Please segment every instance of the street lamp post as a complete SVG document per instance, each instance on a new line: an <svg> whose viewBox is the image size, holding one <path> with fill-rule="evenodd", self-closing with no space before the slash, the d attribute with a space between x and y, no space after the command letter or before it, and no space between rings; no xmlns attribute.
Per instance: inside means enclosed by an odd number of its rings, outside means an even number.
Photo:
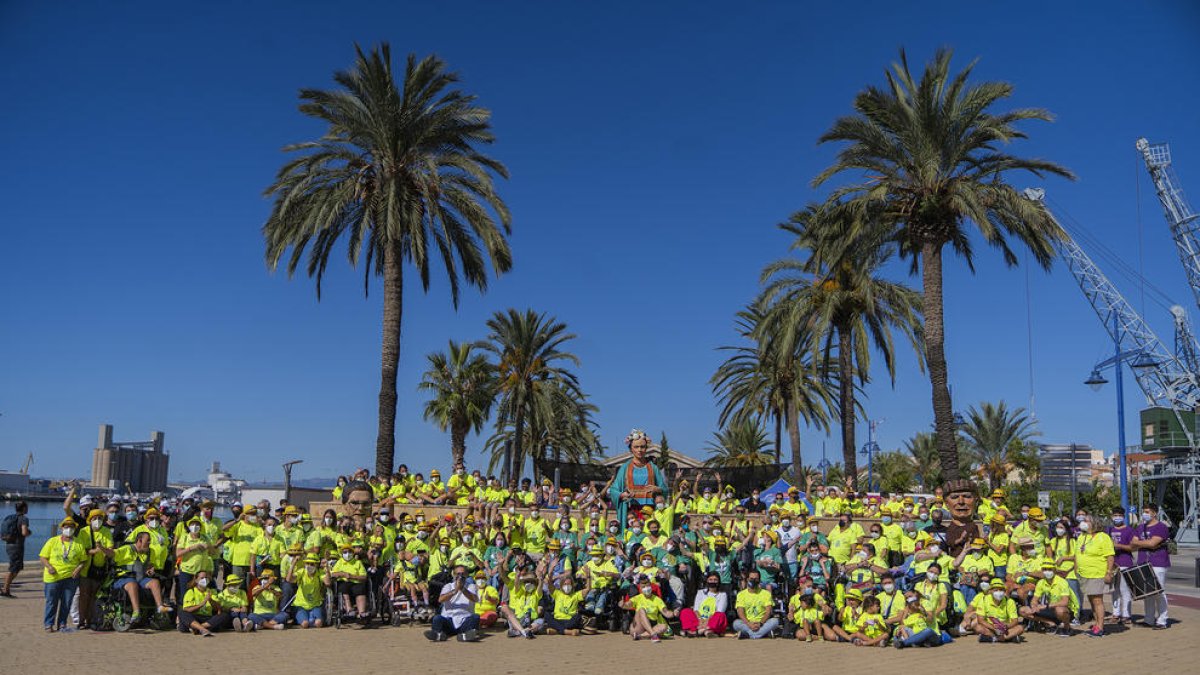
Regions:
<svg viewBox="0 0 1200 675"><path fill-rule="evenodd" d="M826 443L823 439L822 444L822 457L818 465L822 472L822 484L827 483L827 472L830 464L826 458Z"/></svg>
<svg viewBox="0 0 1200 675"><path fill-rule="evenodd" d="M1119 315L1113 314L1114 356L1097 364L1089 377L1084 383L1097 392L1107 381L1100 372L1109 366L1114 367L1117 395L1118 439L1118 476L1121 504L1123 512L1128 515L1130 511L1128 492L1128 483L1123 386L1123 364L1128 361L1131 368L1135 370L1143 370L1155 368L1158 364L1151 355L1140 349L1122 351L1120 347L1120 332Z"/></svg>
<svg viewBox="0 0 1200 675"><path fill-rule="evenodd" d="M862 453L867 455L868 463L868 480L867 491L874 491L873 468L873 457L878 451L878 446L874 439L874 434L876 427L884 420L868 420L868 441L862 449Z"/></svg>

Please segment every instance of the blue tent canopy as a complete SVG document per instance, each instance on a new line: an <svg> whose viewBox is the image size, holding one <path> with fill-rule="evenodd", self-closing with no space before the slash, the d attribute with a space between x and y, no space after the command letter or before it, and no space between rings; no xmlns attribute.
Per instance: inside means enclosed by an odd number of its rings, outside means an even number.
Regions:
<svg viewBox="0 0 1200 675"><path fill-rule="evenodd" d="M760 492L760 500L769 507L774 500L776 493L783 493L786 498L787 491L793 486L785 480L780 478L773 484ZM805 504L810 513L814 513L814 507L809 501L805 492L801 491L800 496L801 501Z"/></svg>

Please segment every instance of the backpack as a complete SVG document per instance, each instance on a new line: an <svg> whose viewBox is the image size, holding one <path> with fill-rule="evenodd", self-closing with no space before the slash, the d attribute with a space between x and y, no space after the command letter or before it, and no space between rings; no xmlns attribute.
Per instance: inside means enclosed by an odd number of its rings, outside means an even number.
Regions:
<svg viewBox="0 0 1200 675"><path fill-rule="evenodd" d="M7 543L16 543L20 541L20 530L18 524L18 515L14 513L6 516L0 526L0 539Z"/></svg>

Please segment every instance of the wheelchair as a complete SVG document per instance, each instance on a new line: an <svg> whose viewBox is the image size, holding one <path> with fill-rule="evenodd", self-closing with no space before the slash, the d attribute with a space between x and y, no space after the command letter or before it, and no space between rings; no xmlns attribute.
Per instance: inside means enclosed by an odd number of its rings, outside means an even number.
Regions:
<svg viewBox="0 0 1200 675"><path fill-rule="evenodd" d="M112 587L114 583L125 575L118 575L111 570L105 574L100 586L97 590L93 614L94 630L102 632L113 631L122 633L138 627L148 627L157 631L166 631L175 628L174 612L166 613L154 611L146 615L144 608L142 617L134 617L132 604L125 590ZM139 600L143 608L155 606L153 598L149 591L139 587Z"/></svg>

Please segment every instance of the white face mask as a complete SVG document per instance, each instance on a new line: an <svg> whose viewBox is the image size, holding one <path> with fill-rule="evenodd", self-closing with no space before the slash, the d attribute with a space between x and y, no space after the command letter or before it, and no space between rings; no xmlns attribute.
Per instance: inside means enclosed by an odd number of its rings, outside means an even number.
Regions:
<svg viewBox="0 0 1200 675"><path fill-rule="evenodd" d="M652 594L653 590L654 589L650 586L646 586L641 589L642 594L646 596L648 596Z"/></svg>
<svg viewBox="0 0 1200 675"><path fill-rule="evenodd" d="M192 525L189 527L189 531L194 534L200 532L201 528L199 525Z"/></svg>
<svg viewBox="0 0 1200 675"><path fill-rule="evenodd" d="M1141 515L1141 520L1143 523L1147 523L1151 522L1154 518L1154 514L1149 512L1143 512Z"/></svg>
<svg viewBox="0 0 1200 675"><path fill-rule="evenodd" d="M931 571L927 571L926 576L927 581L937 581L938 577L938 573Z"/></svg>
<svg viewBox="0 0 1200 675"><path fill-rule="evenodd" d="M439 548L442 553L446 553L449 551L449 547L444 545L443 545L439 547Z"/></svg>
<svg viewBox="0 0 1200 675"><path fill-rule="evenodd" d="M353 556L352 552L347 551L342 553L342 558L347 561L351 560Z"/></svg>
<svg viewBox="0 0 1200 675"><path fill-rule="evenodd" d="M882 588L884 592L890 594L894 591L895 587L893 584L884 584Z"/></svg>
<svg viewBox="0 0 1200 675"><path fill-rule="evenodd" d="M766 540L763 538L759 538L756 543L759 548L765 548L766 544Z"/></svg>
<svg viewBox="0 0 1200 675"><path fill-rule="evenodd" d="M103 523L103 519L94 519L90 521L91 528L97 530L101 527Z"/></svg>
<svg viewBox="0 0 1200 675"><path fill-rule="evenodd" d="M535 584L531 583L528 583L524 584L524 590L527 592L531 592L536 588Z"/></svg>
<svg viewBox="0 0 1200 675"><path fill-rule="evenodd" d="M504 540L502 539L496 539L494 543L496 547L500 547L502 548L504 544Z"/></svg>
<svg viewBox="0 0 1200 675"><path fill-rule="evenodd" d="M982 551L977 550L972 553L973 558L977 559L981 558L983 554Z"/></svg>
<svg viewBox="0 0 1200 675"><path fill-rule="evenodd" d="M74 533L74 528L69 527L61 528L61 533L63 537L69 538L73 537Z"/></svg>
<svg viewBox="0 0 1200 675"><path fill-rule="evenodd" d="M615 548L612 546L607 546L606 548L606 552L611 555L615 552Z"/></svg>
<svg viewBox="0 0 1200 675"><path fill-rule="evenodd" d="M534 519L536 519L540 517L540 512L536 511L531 511L530 513L530 517Z"/></svg>
<svg viewBox="0 0 1200 675"><path fill-rule="evenodd" d="M306 572L311 575L315 573L317 569L318 568L314 565L306 565L305 568Z"/></svg>
<svg viewBox="0 0 1200 675"><path fill-rule="evenodd" d="M1056 534L1061 537L1065 535L1066 534L1066 530L1065 528L1060 526L1056 528Z"/></svg>
<svg viewBox="0 0 1200 675"><path fill-rule="evenodd" d="M423 531L419 531L417 535L419 540L420 539L422 540L427 538L428 536L428 532Z"/></svg>
<svg viewBox="0 0 1200 675"><path fill-rule="evenodd" d="M333 526L335 519L330 517L326 517L323 521L325 526L330 527L328 526Z"/></svg>
<svg viewBox="0 0 1200 675"><path fill-rule="evenodd" d="M299 521L299 517L294 516L289 518L289 523L293 525L296 525Z"/></svg>
<svg viewBox="0 0 1200 675"><path fill-rule="evenodd" d="M934 545L929 548L931 553L935 555L939 555L940 553L940 548L938 545Z"/></svg>
<svg viewBox="0 0 1200 675"><path fill-rule="evenodd" d="M153 529L158 527L158 522L160 522L156 519L152 519L147 521L147 527Z"/></svg>
<svg viewBox="0 0 1200 675"><path fill-rule="evenodd" d="M572 593L573 589L572 585L566 584L562 586L562 590L566 593L568 594Z"/></svg>
<svg viewBox="0 0 1200 675"><path fill-rule="evenodd" d="M267 534L273 534L275 527L274 525L268 525L264 527Z"/></svg>
<svg viewBox="0 0 1200 675"><path fill-rule="evenodd" d="M1043 570L1042 574L1045 579L1050 580L1056 576L1056 572L1052 570Z"/></svg>
<svg viewBox="0 0 1200 675"><path fill-rule="evenodd" d="M809 531L814 534L818 533L819 529L818 526L814 525L809 527Z"/></svg>
<svg viewBox="0 0 1200 675"><path fill-rule="evenodd" d="M509 506L507 510L510 515L514 514L516 513L516 509L517 508Z"/></svg>
<svg viewBox="0 0 1200 675"><path fill-rule="evenodd" d="M1081 532L1089 532L1091 529L1091 525L1090 521L1084 520L1079 523L1079 528Z"/></svg>
<svg viewBox="0 0 1200 675"><path fill-rule="evenodd" d="M463 534L462 539L464 544L468 544L470 543L472 539L472 535L468 534Z"/></svg>
<svg viewBox="0 0 1200 675"><path fill-rule="evenodd" d="M992 595L993 599L998 602L1003 600L1005 597L1005 592L1001 590L993 590Z"/></svg>
<svg viewBox="0 0 1200 675"><path fill-rule="evenodd" d="M197 586L201 588L206 588L209 582L207 578L201 578L197 580Z"/></svg>

